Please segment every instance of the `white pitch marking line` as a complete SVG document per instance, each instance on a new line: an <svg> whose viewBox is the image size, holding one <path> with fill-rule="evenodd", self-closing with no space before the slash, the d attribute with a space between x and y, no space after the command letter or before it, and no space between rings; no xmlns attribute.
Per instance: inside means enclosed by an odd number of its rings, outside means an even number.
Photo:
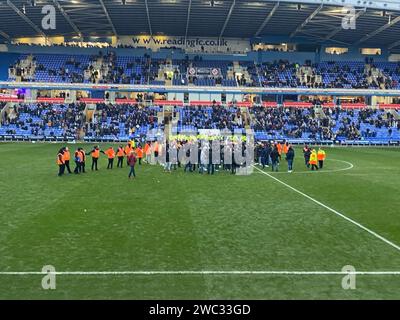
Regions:
<svg viewBox="0 0 400 320"><path fill-rule="evenodd" d="M31 271L21 272L0 272L0 275L46 275L50 274L55 275L107 275L180 275L347 275L351 274L356 275L400 275L400 271L356 271L352 272L334 271L261 271L257 270L253 271L248 270L240 271L227 270L227 271L200 270L196 271L182 270L184 271L78 271L42 272Z"/></svg>
<svg viewBox="0 0 400 320"><path fill-rule="evenodd" d="M325 170L311 171L312 170L304 171L298 171L294 170L293 172L289 173L284 171L274 172L273 171L274 176L276 174L291 174L289 175L296 174L314 174L327 173L331 173L345 171L350 170L354 168L354 165L351 163L347 161L335 159L329 159L327 160L341 162L347 164L348 166L349 167L338 169L329 170Z"/></svg>
<svg viewBox="0 0 400 320"><path fill-rule="evenodd" d="M399 246L387 239L375 232L343 214L332 208L315 199L308 195L295 188L284 182L272 175L254 166L254 168L255 168L272 179L292 190L315 203L328 210L348 221L362 229L366 231L377 238L383 241L394 248L400 251L400 246Z"/></svg>

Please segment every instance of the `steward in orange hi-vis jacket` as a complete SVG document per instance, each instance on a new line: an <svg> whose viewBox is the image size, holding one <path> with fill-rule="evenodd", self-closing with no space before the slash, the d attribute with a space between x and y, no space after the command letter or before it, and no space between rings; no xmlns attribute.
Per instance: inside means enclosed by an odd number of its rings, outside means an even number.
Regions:
<svg viewBox="0 0 400 320"><path fill-rule="evenodd" d="M139 144L138 146L135 151L136 151L136 155L139 163L139 165L141 165L141 161L143 157L143 150Z"/></svg>
<svg viewBox="0 0 400 320"><path fill-rule="evenodd" d="M123 166L123 161L125 154L125 153L124 149L122 145L120 145L117 150L117 159L118 157L117 167L118 167L122 168Z"/></svg>
<svg viewBox="0 0 400 320"><path fill-rule="evenodd" d="M59 167L59 169L58 176L62 176L64 174L65 168L65 163L63 158L64 150L62 149L60 149L57 155L56 162Z"/></svg>
<svg viewBox="0 0 400 320"><path fill-rule="evenodd" d="M107 169L113 169L113 164L116 153L115 155L115 149L114 151L113 147L109 147L105 152L106 156L107 154L108 160L108 164Z"/></svg>
<svg viewBox="0 0 400 320"><path fill-rule="evenodd" d="M71 173L70 164L70 158L71 158L69 149L67 148L69 147L67 147L63 148L64 151L63 158L65 166L66 170L67 168L68 173Z"/></svg>
<svg viewBox="0 0 400 320"><path fill-rule="evenodd" d="M85 173L85 169L86 157L86 153L84 149L83 148L79 148L82 160L81 165L81 172L84 173Z"/></svg>
<svg viewBox="0 0 400 320"><path fill-rule="evenodd" d="M276 145L279 156L279 159L281 159L282 150L283 148L281 143L279 141Z"/></svg>
<svg viewBox="0 0 400 320"><path fill-rule="evenodd" d="M320 170L321 169L323 168L323 165L326 158L326 154L324 150L321 148L319 148L317 153L317 157Z"/></svg>
<svg viewBox="0 0 400 320"><path fill-rule="evenodd" d="M92 159L91 169L93 172L94 168L97 172L98 168L98 160L100 156L100 152L101 152L98 146L94 146L92 150L88 153L87 154L87 155L91 155Z"/></svg>
<svg viewBox="0 0 400 320"><path fill-rule="evenodd" d="M133 151L133 149L130 143L129 143L125 146L124 151L127 158L128 161L128 159L129 154Z"/></svg>
<svg viewBox="0 0 400 320"><path fill-rule="evenodd" d="M284 142L283 149L283 153L286 155L288 152L289 147L289 143L287 141L285 144Z"/></svg>
<svg viewBox="0 0 400 320"><path fill-rule="evenodd" d="M151 157L151 147L149 142L146 142L145 147L144 145L144 149L145 159L146 163L150 163Z"/></svg>

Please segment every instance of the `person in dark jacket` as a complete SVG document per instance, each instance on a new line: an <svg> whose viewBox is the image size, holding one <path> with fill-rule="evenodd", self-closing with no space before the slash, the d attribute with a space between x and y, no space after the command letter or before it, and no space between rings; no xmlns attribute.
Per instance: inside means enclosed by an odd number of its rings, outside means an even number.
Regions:
<svg viewBox="0 0 400 320"><path fill-rule="evenodd" d="M272 171L278 171L279 159L279 155L278 148L275 146L270 155L271 160L272 164Z"/></svg>
<svg viewBox="0 0 400 320"><path fill-rule="evenodd" d="M303 149L303 154L305 162L306 167L309 168L310 166L309 162L311 154L311 149L307 146L309 145L305 145L305 147Z"/></svg>
<svg viewBox="0 0 400 320"><path fill-rule="evenodd" d="M263 169L264 169L266 165L268 168L267 161L267 145L265 144L264 143L261 147L260 151L261 163Z"/></svg>
<svg viewBox="0 0 400 320"><path fill-rule="evenodd" d="M267 142L266 147L266 152L265 150L266 158L266 167L269 167L270 161L270 157L272 150L271 143L269 142Z"/></svg>
<svg viewBox="0 0 400 320"><path fill-rule="evenodd" d="M287 164L288 162L288 171L290 174L293 170L293 163L295 155L294 148L293 150L292 146L289 146L286 156Z"/></svg>

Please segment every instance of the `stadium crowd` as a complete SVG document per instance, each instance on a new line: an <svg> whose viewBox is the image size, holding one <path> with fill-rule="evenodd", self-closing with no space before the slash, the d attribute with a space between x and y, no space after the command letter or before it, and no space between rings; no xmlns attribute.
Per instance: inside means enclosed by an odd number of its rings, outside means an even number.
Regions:
<svg viewBox="0 0 400 320"><path fill-rule="evenodd" d="M21 81L45 81L54 82L132 84L164 84L170 79L174 85L182 85L213 86L217 85L228 86L249 86L307 88L399 89L400 85L400 63L392 62L374 62L373 58L366 58L365 62L355 61L323 61L319 63L313 63L309 60L299 63L286 60L280 60L258 63L251 61L240 62L239 76L237 75L232 62L206 60L199 56L178 60L173 60L153 58L147 54L140 56L119 56L113 51L101 52L91 56L61 56L57 57L50 55L27 56L23 54L9 69L9 77L11 81L19 77ZM171 68L173 75L169 77L168 72L159 72ZM191 70L199 70L191 75ZM212 69L216 74L210 73Z"/></svg>
<svg viewBox="0 0 400 320"><path fill-rule="evenodd" d="M398 113L375 109L370 109L306 108L284 107L268 108L255 106L244 111L236 107L224 107L220 106L202 107L174 107L173 113L167 121L177 132L186 131L196 131L200 129L223 129L235 132L244 132L244 129L253 129L258 140L273 139L306 139L318 141L325 140L333 141L340 140L358 140L371 138L398 139L400 135L400 122ZM94 139L127 140L132 137L145 136L154 129L164 130L165 124L165 119L158 119L163 113L163 107L157 106L143 107L138 104L134 105L130 104L119 105L107 104L97 104L96 109L91 112L84 103L70 104L53 104L40 103L15 105L4 112L1 121L0 136L45 137L60 137L77 139L88 138Z"/></svg>

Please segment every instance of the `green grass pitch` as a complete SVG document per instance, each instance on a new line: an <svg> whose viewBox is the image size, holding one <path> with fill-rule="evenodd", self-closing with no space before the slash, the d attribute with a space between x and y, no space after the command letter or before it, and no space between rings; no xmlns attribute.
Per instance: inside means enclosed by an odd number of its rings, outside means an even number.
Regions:
<svg viewBox="0 0 400 320"><path fill-rule="evenodd" d="M57 274L55 290L44 290L41 286L42 274L6 274L6 272L41 272L43 265L53 265L57 271L138 271L340 271L344 265L353 265L357 271L400 271L400 251L367 231L289 188L290 186L357 222L395 244L400 246L400 150L395 148L327 148L326 172L305 173L301 149L296 149L295 173L287 174L284 161L281 166L281 172L270 174L289 186L284 185L257 170L251 176L234 176L220 172L213 176L184 173L182 169L171 174L164 173L160 166L137 165L137 180L127 180L128 168L107 170L105 156L101 159L99 172L88 171L85 175L57 177L56 154L60 144L1 143L0 148L0 299L285 299L400 299L400 274L356 275L356 290L344 290L341 285L343 275L329 274L239 274Z"/></svg>

